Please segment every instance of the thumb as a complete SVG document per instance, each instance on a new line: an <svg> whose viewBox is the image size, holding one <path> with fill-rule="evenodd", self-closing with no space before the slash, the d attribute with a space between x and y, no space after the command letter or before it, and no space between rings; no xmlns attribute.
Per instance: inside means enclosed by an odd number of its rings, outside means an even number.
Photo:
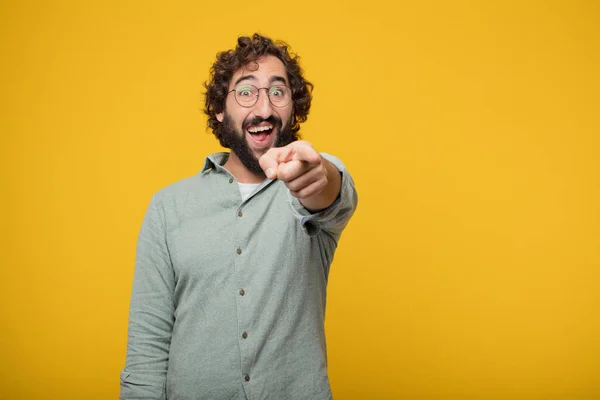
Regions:
<svg viewBox="0 0 600 400"><path fill-rule="evenodd" d="M267 178L270 179L274 179L277 177L277 173L279 164L279 160L282 149L280 148L272 148L259 158L259 163Z"/></svg>

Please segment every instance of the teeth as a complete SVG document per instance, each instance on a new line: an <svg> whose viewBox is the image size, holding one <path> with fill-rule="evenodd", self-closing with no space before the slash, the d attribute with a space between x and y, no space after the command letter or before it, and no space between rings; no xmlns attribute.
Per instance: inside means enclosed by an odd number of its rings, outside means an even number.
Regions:
<svg viewBox="0 0 600 400"><path fill-rule="evenodd" d="M272 129L273 127L270 125L267 126L253 127L252 127L247 130L251 133L256 133Z"/></svg>

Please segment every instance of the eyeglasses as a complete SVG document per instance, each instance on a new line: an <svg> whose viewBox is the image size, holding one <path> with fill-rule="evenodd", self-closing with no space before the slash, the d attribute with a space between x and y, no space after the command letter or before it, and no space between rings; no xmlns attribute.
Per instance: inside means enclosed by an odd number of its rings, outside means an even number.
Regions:
<svg viewBox="0 0 600 400"><path fill-rule="evenodd" d="M227 93L235 92L235 98L238 104L243 107L251 107L258 101L259 95L259 91L262 89L266 90L270 102L273 106L281 108L287 106L290 102L292 97L291 94L291 89L283 85L277 85L267 88L257 88L255 85L245 84L236 87Z"/></svg>

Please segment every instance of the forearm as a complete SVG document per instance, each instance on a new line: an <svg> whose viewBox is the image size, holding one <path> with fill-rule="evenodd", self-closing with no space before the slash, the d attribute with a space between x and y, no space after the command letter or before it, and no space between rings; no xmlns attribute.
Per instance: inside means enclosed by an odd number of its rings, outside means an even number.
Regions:
<svg viewBox="0 0 600 400"><path fill-rule="evenodd" d="M172 321L167 310L154 309L147 307L136 307L132 305L129 329L129 335L126 366L121 375L121 389L120 398L124 400L143 399L164 400L167 371L172 328Z"/></svg>

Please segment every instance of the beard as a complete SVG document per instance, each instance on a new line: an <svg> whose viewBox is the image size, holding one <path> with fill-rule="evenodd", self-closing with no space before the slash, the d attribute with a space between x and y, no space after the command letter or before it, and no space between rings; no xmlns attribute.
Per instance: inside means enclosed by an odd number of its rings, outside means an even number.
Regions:
<svg viewBox="0 0 600 400"><path fill-rule="evenodd" d="M221 142L237 156L245 167L251 172L261 176L266 176L259 163L258 158L250 149L245 134L249 126L265 122L272 124L273 128L272 134L278 134L273 147L283 147L299 139L298 135L291 130L291 117L285 128L282 128L282 120L275 116L271 116L266 119L259 117L244 121L241 133L236 128L234 122L227 112L225 112L223 121L221 127Z"/></svg>

